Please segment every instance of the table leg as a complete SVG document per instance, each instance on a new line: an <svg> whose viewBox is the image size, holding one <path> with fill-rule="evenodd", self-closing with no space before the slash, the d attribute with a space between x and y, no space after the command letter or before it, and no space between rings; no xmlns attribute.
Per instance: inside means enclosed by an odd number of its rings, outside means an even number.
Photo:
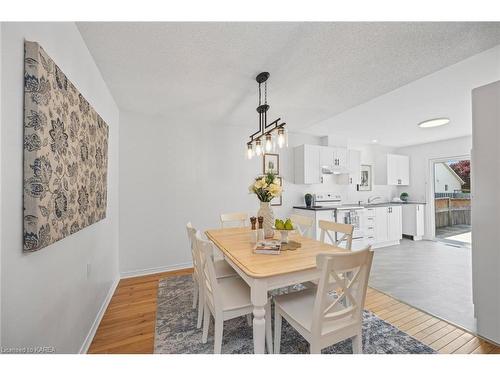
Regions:
<svg viewBox="0 0 500 375"><path fill-rule="evenodd" d="M265 307L267 303L267 289L264 281L259 279L255 279L251 288L251 300L254 307L253 310L253 330L254 352L256 354L264 354L265 350Z"/></svg>

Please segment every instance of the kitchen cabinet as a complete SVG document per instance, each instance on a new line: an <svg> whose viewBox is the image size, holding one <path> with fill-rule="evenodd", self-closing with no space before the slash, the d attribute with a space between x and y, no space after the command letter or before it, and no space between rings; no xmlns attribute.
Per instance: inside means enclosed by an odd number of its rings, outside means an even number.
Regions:
<svg viewBox="0 0 500 375"><path fill-rule="evenodd" d="M324 146L319 146L319 157L320 167L332 167L334 162L335 155L334 154L334 149L330 147Z"/></svg>
<svg viewBox="0 0 500 375"><path fill-rule="evenodd" d="M425 211L425 204L413 204L405 204L402 208L402 234L406 236L410 236L413 240L417 241L422 239L424 235Z"/></svg>
<svg viewBox="0 0 500 375"><path fill-rule="evenodd" d="M388 231L388 241L397 241L401 240L402 236L402 206L389 206L388 209L388 217L387 221Z"/></svg>
<svg viewBox="0 0 500 375"><path fill-rule="evenodd" d="M370 208L366 210L365 236L367 244L372 246L375 248L399 244L400 240L402 237L402 207L397 205L391 205L389 206L385 206ZM369 218L373 218L371 222ZM373 229L369 229L372 225Z"/></svg>
<svg viewBox="0 0 500 375"><path fill-rule="evenodd" d="M395 185L402 186L409 185L409 157L405 155L387 154L377 158L375 168L375 180L377 185Z"/></svg>
<svg viewBox="0 0 500 375"><path fill-rule="evenodd" d="M305 145L298 146L294 148L294 180L296 184L316 184L321 183L320 156L320 150L322 146L303 144Z"/></svg>
<svg viewBox="0 0 500 375"><path fill-rule="evenodd" d="M376 208L367 208L365 211L364 233L365 239L365 246L374 246L376 242Z"/></svg>
<svg viewBox="0 0 500 375"><path fill-rule="evenodd" d="M340 170L344 169L344 170L348 168L348 151L346 148L323 146L319 146L320 154L320 167L328 167L334 170Z"/></svg>
<svg viewBox="0 0 500 375"><path fill-rule="evenodd" d="M337 147L333 149L334 153L333 164L334 169L347 169L348 167L348 152L347 148L343 148Z"/></svg>
<svg viewBox="0 0 500 375"><path fill-rule="evenodd" d="M375 235L376 243L382 243L387 242L389 237L388 218L388 207L377 207L375 210Z"/></svg>
<svg viewBox="0 0 500 375"><path fill-rule="evenodd" d="M348 184L355 186L361 183L360 179L361 169L361 152L357 150L348 150L348 168L349 172L348 179Z"/></svg>
<svg viewBox="0 0 500 375"><path fill-rule="evenodd" d="M294 170L295 174L294 179L296 184L315 184L322 183L322 167L327 167L332 171L337 171L346 176L348 172L348 151L346 148L311 145L305 144L294 148Z"/></svg>

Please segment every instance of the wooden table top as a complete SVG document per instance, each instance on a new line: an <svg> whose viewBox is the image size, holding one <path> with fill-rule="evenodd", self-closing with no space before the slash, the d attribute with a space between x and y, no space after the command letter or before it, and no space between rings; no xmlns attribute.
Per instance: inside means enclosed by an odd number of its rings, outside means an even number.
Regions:
<svg viewBox="0 0 500 375"><path fill-rule="evenodd" d="M279 255L256 254L253 252L254 246L250 241L250 227L239 227L237 228L211 229L205 232L208 238L213 241L220 250L233 262L241 268L241 270L251 277L256 278L262 278L275 276L300 271L311 269L316 267L316 255L323 253L333 253L344 252L347 250L327 244L310 238L301 236L297 233L290 233L289 239L301 243L302 246L296 250L281 251ZM275 239L279 239L279 233L275 233Z"/></svg>

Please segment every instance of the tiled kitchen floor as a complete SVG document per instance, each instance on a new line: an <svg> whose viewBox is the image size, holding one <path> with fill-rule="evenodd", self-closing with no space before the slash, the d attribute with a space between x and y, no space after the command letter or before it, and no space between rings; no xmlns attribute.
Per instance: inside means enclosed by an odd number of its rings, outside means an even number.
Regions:
<svg viewBox="0 0 500 375"><path fill-rule="evenodd" d="M370 279L370 286L394 297L406 303L463 327L469 331L476 332L476 324L473 313L472 288L471 248L466 247L457 247L440 242L428 241L413 241L405 239L397 246L376 249Z"/></svg>

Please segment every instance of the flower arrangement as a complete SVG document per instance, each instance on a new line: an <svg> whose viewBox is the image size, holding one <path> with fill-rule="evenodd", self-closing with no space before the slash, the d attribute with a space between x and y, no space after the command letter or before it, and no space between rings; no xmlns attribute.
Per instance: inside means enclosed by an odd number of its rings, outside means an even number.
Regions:
<svg viewBox="0 0 500 375"><path fill-rule="evenodd" d="M270 202L274 198L279 197L282 193L282 188L279 184L276 174L271 171L262 177L257 177L254 182L249 188L249 192L257 195L258 199L262 202Z"/></svg>

